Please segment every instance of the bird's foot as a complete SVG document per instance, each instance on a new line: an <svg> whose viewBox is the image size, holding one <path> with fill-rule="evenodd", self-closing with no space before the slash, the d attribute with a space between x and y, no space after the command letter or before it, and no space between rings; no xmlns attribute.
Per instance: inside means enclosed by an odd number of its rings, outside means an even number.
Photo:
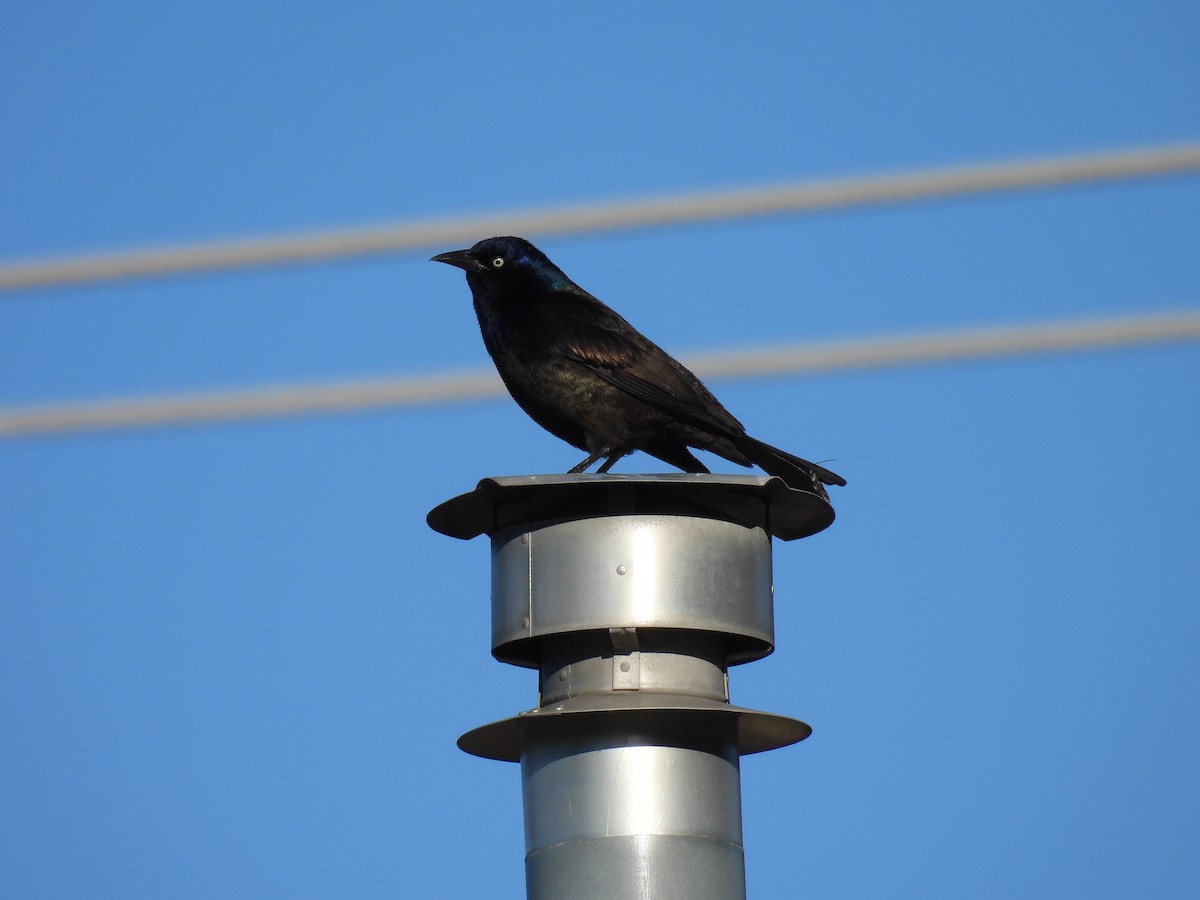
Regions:
<svg viewBox="0 0 1200 900"><path fill-rule="evenodd" d="M580 463L570 469L566 474L582 474L593 464L607 454L604 452L600 452L589 456Z"/></svg>
<svg viewBox="0 0 1200 900"><path fill-rule="evenodd" d="M602 458L608 457L598 470L598 474L607 472L615 462L624 454L618 453L613 453L610 448L605 448L600 451L591 455L580 463L569 470L566 474L580 474L585 472L589 467Z"/></svg>

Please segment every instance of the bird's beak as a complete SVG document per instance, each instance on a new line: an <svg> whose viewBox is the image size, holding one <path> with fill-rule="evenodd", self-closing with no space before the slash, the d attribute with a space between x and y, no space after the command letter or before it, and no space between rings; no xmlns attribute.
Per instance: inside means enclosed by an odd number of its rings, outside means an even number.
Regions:
<svg viewBox="0 0 1200 900"><path fill-rule="evenodd" d="M431 257L431 261L440 262L460 268L467 272L484 273L489 271L487 267L472 256L468 250L457 250L439 254Z"/></svg>

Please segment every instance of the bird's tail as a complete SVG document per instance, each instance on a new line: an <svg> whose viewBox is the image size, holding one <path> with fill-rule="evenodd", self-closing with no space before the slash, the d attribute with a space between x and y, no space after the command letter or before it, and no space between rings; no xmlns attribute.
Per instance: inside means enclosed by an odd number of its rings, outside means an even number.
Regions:
<svg viewBox="0 0 1200 900"><path fill-rule="evenodd" d="M846 480L839 475L819 465L803 459L750 437L746 436L736 441L736 446L752 463L770 474L782 478L789 486L805 490L811 488L821 495L826 495L822 485L846 486Z"/></svg>

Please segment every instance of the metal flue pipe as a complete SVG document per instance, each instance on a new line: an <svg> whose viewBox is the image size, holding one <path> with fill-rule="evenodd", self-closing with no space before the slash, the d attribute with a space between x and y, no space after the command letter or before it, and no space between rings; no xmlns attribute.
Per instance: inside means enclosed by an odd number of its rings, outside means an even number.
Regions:
<svg viewBox="0 0 1200 900"><path fill-rule="evenodd" d="M431 511L428 524L438 531L464 540L486 532L492 541L492 653L499 661L539 670L539 704L525 713L472 730L458 740L468 754L521 763L526 845L526 881L529 900L733 900L746 897L740 795L740 756L801 741L812 731L803 722L730 704L727 669L768 655L774 646L770 539L801 538L826 528L834 518L827 500L769 477L673 475L645 476L579 476L494 477Z"/></svg>

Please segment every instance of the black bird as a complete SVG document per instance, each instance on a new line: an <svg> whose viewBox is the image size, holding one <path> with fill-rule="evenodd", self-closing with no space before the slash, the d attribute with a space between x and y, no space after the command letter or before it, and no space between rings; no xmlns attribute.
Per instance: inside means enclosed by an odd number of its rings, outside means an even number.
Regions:
<svg viewBox="0 0 1200 900"><path fill-rule="evenodd" d="M610 308L575 284L536 247L519 237L493 237L466 249L439 254L431 259L464 269L486 348L512 397L541 427L590 455L569 472L580 473L602 458L598 473L607 472L619 458L639 449L689 473L710 471L687 448L695 446L742 465L754 464L792 486L825 495L822 485L845 485L845 479L831 471L750 437L742 426L688 369L650 341Z"/></svg>

